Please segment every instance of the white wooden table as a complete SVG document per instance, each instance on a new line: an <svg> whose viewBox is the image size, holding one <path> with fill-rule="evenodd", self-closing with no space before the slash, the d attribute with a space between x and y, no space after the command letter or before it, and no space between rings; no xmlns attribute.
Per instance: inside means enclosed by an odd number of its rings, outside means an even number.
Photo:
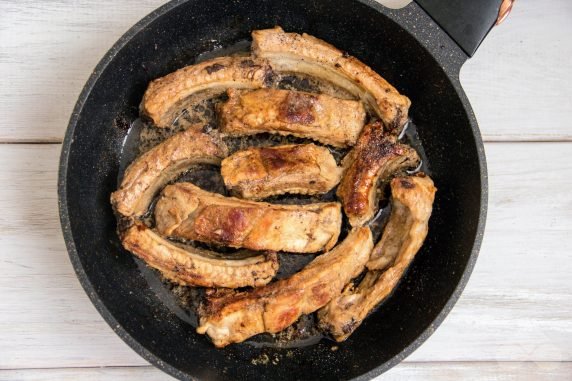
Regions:
<svg viewBox="0 0 572 381"><path fill-rule="evenodd" d="M381 377L385 380L447 380L470 379L505 380L572 380L572 0L519 0L507 21L489 35L475 57L464 66L460 77L479 121L486 144L490 178L489 214L484 242L473 276L458 304L436 333L404 362ZM56 182L60 145L74 103L93 67L120 35L143 16L161 4L163 0L36 0L0 0L0 144L0 192L0 380L167 380L172 378L153 368L121 341L100 317L79 285L67 256L58 219Z"/></svg>

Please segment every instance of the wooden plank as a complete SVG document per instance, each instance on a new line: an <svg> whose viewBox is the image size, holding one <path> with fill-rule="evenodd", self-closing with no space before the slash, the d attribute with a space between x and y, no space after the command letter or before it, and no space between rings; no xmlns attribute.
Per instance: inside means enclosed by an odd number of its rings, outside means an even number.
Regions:
<svg viewBox="0 0 572 381"><path fill-rule="evenodd" d="M69 1L61 0L40 2L34 1L7 0L0 2L0 13L4 22L0 23L0 76L3 80L0 92L0 141L62 141L74 104L85 83L98 62L119 37L141 18L165 2L165 0L145 0L117 1L109 0Z"/></svg>
<svg viewBox="0 0 572 381"><path fill-rule="evenodd" d="M104 381L127 380L150 381L171 381L176 379L156 368L149 366L141 366L139 367L113 367L91 368L67 368L45 369L28 369L6 370L0 370L0 381L50 381L54 380L63 381L75 381L79 380L86 381Z"/></svg>
<svg viewBox="0 0 572 381"><path fill-rule="evenodd" d="M56 1L43 2L14 0L5 0L0 3L0 14L10 22L0 23L0 76L3 80L0 95L0 142L61 141L75 101L95 65L116 40L133 24L164 1L160 0L124 0L119 2L110 0ZM572 11L572 2L566 0L550 1L521 0L516 5L513 13L502 26L493 30L473 59L468 62L463 69L461 78L480 122L485 140L572 140L572 131L570 125L572 102L567 90L572 88L572 67L569 59L572 49L568 36L572 35L572 24L567 21Z"/></svg>
<svg viewBox="0 0 572 381"><path fill-rule="evenodd" d="M429 381L486 380L491 381L529 381L568 380L572 372L572 363L568 362L443 362L421 363L406 362L400 364L377 378L375 380L392 381L412 380ZM53 380L66 381L74 381L80 379L84 381L110 381L131 379L141 381L148 381L175 380L172 377L155 368L147 366L136 367L75 368L0 370L0 381L49 381Z"/></svg>
<svg viewBox="0 0 572 381"><path fill-rule="evenodd" d="M557 361L570 360L572 356L572 245L572 194L570 190L572 183L572 143L524 143L520 144L490 143L485 146L489 165L489 204L487 224L482 248L474 272L462 297L442 326L410 359L421 361L445 359L435 354L446 350L448 360L471 360L473 355L484 360L536 360Z"/></svg>
<svg viewBox="0 0 572 381"><path fill-rule="evenodd" d="M468 61L461 70L461 82L473 107L485 139L489 141L507 141L572 140L572 98L568 93L572 86L572 44L569 39L572 34L572 24L569 19L572 14L572 2L568 0L520 0L515 3L513 10L504 23L493 29L473 58Z"/></svg>
<svg viewBox="0 0 572 381"><path fill-rule="evenodd" d="M143 365L147 363L135 353L115 335L99 315L83 291L69 261L59 225L56 189L60 145L0 145L0 160L11 165L0 168L0 181L3 185L0 190L0 250L0 303L0 368L69 366L90 366L103 364L116 365Z"/></svg>
<svg viewBox="0 0 572 381"><path fill-rule="evenodd" d="M479 380L496 381L515 381L568 380L572 372L572 364L568 362L447 362L413 363L404 362L376 379L380 381L392 381L415 380L438 381Z"/></svg>
<svg viewBox="0 0 572 381"><path fill-rule="evenodd" d="M417 351L409 357L410 361L572 361L572 234L572 143L527 143L517 144L494 143L486 145L490 174L490 197L489 216L483 248L473 276L459 303L435 334ZM103 321L82 291L69 262L60 231L55 188L60 145L0 145L0 162L12 164L0 166L0 211L0 297L0 369L29 368L115 366L145 365L144 361L121 341Z"/></svg>

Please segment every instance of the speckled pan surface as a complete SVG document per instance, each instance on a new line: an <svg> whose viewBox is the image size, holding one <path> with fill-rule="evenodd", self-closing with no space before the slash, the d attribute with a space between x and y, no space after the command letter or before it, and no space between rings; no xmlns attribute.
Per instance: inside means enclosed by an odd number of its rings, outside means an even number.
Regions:
<svg viewBox="0 0 572 381"><path fill-rule="evenodd" d="M400 10L391 10L369 0L294 0L286 2L273 0L201 1L173 1L158 9L130 29L110 50L95 69L79 98L70 121L62 151L58 187L62 228L71 260L82 284L95 306L118 335L147 360L179 379L370 379L395 365L426 340L450 311L468 280L479 250L486 216L487 178L483 147L475 118L458 80L459 69L468 57L431 20L414 2ZM116 222L109 201L109 195L116 188L120 149L129 123L137 117L139 103L148 81L193 62L198 54L247 39L251 30L270 27L280 25L287 31L306 32L329 42L364 61L412 100L411 116L416 124L430 163L432 176L439 189L426 243L393 296L345 342L332 352L333 342L324 340L314 346L292 349L257 348L246 344L235 345L219 350L169 310L149 287L131 255L122 249L116 234Z"/></svg>

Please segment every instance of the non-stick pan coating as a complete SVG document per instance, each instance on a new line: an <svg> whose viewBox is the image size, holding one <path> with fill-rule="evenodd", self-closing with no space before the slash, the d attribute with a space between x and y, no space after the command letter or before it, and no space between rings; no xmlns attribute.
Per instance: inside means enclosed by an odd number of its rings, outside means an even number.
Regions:
<svg viewBox="0 0 572 381"><path fill-rule="evenodd" d="M486 170L482 145L474 116L458 82L458 71L467 56L413 3L401 10L389 10L373 2L313 0L266 1L254 0L226 1L221 0L201 1L172 2L142 20L116 44L97 67L81 95L71 119L62 151L59 185L61 220L69 253L81 283L102 315L116 332L141 355L162 369L181 379L335 379L370 378L393 366L425 340L448 313L468 279L480 245L486 211ZM438 191L427 240L395 294L343 344L323 340L317 345L295 349L273 349L234 344L221 351L168 310L149 288L131 255L122 249L116 234L116 221L109 202L109 195L116 187L120 148L130 123L138 117L138 105L149 81L193 62L197 54L247 39L251 30L281 25L287 31L307 32L331 43L364 61L412 100L411 116L418 128Z"/></svg>

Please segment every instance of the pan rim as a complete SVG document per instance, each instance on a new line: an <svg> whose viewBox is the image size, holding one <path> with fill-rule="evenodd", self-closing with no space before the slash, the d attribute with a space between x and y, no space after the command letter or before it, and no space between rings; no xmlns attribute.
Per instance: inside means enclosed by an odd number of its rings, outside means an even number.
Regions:
<svg viewBox="0 0 572 381"><path fill-rule="evenodd" d="M195 380L190 375L165 362L135 339L116 319L99 297L80 260L72 232L67 202L67 192L66 181L69 163L69 156L76 127L86 102L101 74L124 46L143 29L161 16L181 5L193 0L173 0L156 9L141 19L119 38L98 63L83 88L75 105L67 127L60 155L58 178L58 201L61 228L69 257L80 284L99 313L116 334L138 354L154 366L181 380ZM452 72L446 71L462 103L470 125L477 150L481 187L480 208L475 236L470 255L461 277L444 306L430 324L408 345L392 358L376 367L354 378L354 380L369 380L385 372L401 362L426 341L444 320L456 303L468 282L474 268L482 242L486 222L488 199L488 177L484 146L475 116L459 81L458 70ZM383 13L384 6L372 0L349 0L359 2L378 12ZM402 11L410 7L419 7L414 1L401 10Z"/></svg>

